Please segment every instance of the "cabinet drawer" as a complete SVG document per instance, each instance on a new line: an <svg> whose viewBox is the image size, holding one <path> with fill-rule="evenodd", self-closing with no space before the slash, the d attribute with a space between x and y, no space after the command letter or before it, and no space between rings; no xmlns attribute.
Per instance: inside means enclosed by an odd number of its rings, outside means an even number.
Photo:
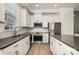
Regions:
<svg viewBox="0 0 79 59"><path fill-rule="evenodd" d="M3 54L8 55L16 55L16 51L19 49L17 48L19 44L17 43L16 43L12 45L7 47L8 48L3 49Z"/></svg>

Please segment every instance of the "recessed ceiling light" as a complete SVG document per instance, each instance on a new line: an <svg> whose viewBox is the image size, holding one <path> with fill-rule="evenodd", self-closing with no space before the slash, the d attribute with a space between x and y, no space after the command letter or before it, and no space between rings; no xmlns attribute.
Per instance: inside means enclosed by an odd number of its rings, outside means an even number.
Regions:
<svg viewBox="0 0 79 59"><path fill-rule="evenodd" d="M54 3L54 7L57 7L59 5L55 4Z"/></svg>
<svg viewBox="0 0 79 59"><path fill-rule="evenodd" d="M37 7L39 7L39 4L34 5Z"/></svg>

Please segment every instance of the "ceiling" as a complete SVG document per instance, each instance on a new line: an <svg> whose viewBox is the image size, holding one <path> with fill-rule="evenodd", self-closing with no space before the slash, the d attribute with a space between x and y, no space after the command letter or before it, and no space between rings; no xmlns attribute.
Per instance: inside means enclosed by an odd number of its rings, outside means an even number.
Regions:
<svg viewBox="0 0 79 59"><path fill-rule="evenodd" d="M38 9L45 9L43 10L48 9L52 9L59 8L63 8L67 7L70 8L70 7L74 8L75 11L79 11L79 3L20 3L21 6L25 8L28 8L29 10ZM39 7L36 7L36 5L39 5ZM53 5L58 5L56 7Z"/></svg>
<svg viewBox="0 0 79 59"><path fill-rule="evenodd" d="M64 7L68 7L79 8L79 3L33 3L29 3L30 8L33 9L48 9L57 8ZM38 4L39 6L40 7L35 7L37 6L34 6ZM56 4L57 6L58 7L53 6Z"/></svg>

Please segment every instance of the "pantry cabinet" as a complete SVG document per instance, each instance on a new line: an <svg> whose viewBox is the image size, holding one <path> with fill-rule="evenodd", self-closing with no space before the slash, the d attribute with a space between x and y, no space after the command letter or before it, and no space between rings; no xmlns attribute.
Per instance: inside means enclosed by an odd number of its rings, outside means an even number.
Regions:
<svg viewBox="0 0 79 59"><path fill-rule="evenodd" d="M2 50L0 50L0 54L3 55L26 55L30 47L30 41L29 37L30 36L26 37L19 41L13 44Z"/></svg>

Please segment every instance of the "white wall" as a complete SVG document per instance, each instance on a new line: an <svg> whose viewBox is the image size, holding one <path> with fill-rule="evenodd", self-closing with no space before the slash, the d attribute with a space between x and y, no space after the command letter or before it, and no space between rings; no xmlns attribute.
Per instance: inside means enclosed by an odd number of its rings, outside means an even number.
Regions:
<svg viewBox="0 0 79 59"><path fill-rule="evenodd" d="M62 8L60 12L60 17L62 21L62 27L61 25L62 29L61 27L62 34L66 34L73 35L74 33L74 19L73 15L74 9L72 8Z"/></svg>

